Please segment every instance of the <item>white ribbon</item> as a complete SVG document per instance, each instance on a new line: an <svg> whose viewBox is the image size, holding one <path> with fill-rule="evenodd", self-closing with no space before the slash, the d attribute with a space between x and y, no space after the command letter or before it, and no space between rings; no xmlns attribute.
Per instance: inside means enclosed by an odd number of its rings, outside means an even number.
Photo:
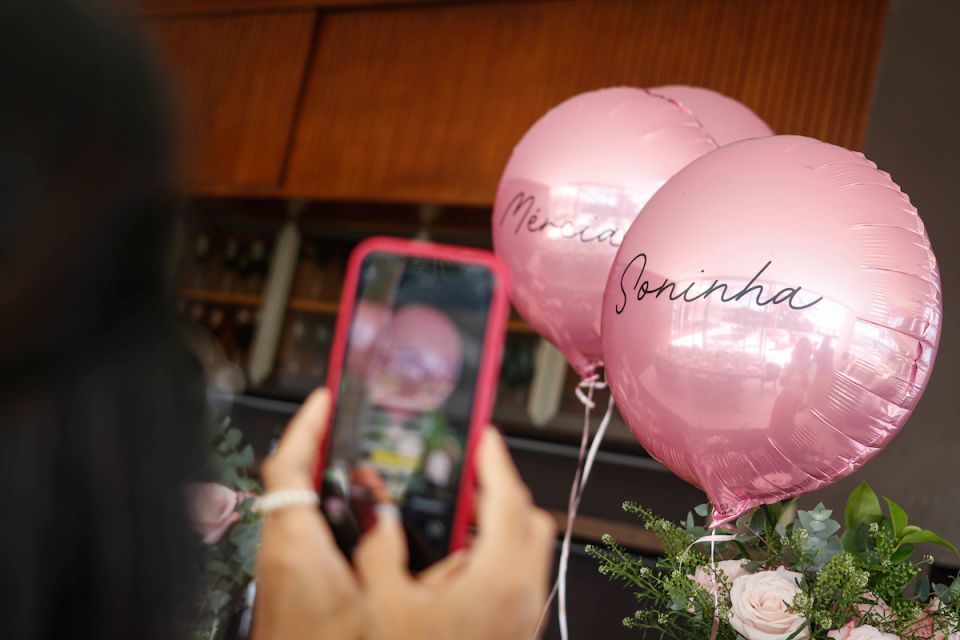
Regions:
<svg viewBox="0 0 960 640"><path fill-rule="evenodd" d="M558 575L541 615L537 630L537 637L541 633L546 617L554 597L558 595L558 620L562 640L568 640L568 629L566 605L566 577L569 560L573 524L599 448L611 419L614 403L612 394L610 395L607 408L588 450L590 419L591 410L597 407L593 400L593 390L606 388L607 384L595 374L581 380L575 391L578 398L584 406L584 422L576 470L569 497L565 530L561 547Z"/></svg>
<svg viewBox="0 0 960 640"><path fill-rule="evenodd" d="M701 537L695 540L688 546L680 557L680 562L678 566L678 571L682 572L683 559L686 555L697 543L710 542L710 554L711 576L713 583L714 608L713 623L710 638L710 640L715 640L718 632L719 622L719 586L716 579L717 569L715 558L715 544L718 542L728 542L736 540L736 535L732 534L717 534L714 529L710 534Z"/></svg>

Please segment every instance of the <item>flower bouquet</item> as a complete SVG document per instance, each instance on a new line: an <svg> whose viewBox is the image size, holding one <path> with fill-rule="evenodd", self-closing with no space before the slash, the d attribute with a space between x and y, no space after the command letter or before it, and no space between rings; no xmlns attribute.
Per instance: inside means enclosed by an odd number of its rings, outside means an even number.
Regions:
<svg viewBox="0 0 960 640"><path fill-rule="evenodd" d="M200 596L194 620L190 623L190 637L196 640L218 640L224 637L230 622L246 605L247 590L253 578L256 553L260 538L261 518L255 507L256 495L262 491L260 484L246 474L254 461L254 452L249 444L244 446L242 434L227 418L213 434L211 444L214 453L209 459L211 482L192 484L186 488L187 509L193 529L203 539Z"/></svg>
<svg viewBox="0 0 960 640"><path fill-rule="evenodd" d="M849 497L841 525L821 503L809 511L799 510L797 499L761 507L710 533L706 527L707 505L699 505L682 524L671 522L634 503L625 503L623 509L640 517L662 544L665 555L653 564L629 553L608 535L600 547L588 547L588 552L600 562L600 572L634 590L640 608L622 623L657 637L691 640L714 638L726 640L881 640L912 639L960 640L960 578L949 584L931 584L923 569L934 561L929 555L913 562L916 543L931 543L958 550L933 532L909 524L905 511L885 497L886 511L872 489L863 483Z"/></svg>

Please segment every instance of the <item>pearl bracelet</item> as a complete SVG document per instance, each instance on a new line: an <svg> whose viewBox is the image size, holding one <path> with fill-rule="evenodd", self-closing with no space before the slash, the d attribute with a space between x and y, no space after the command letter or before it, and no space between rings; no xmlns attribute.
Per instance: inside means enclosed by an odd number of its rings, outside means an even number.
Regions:
<svg viewBox="0 0 960 640"><path fill-rule="evenodd" d="M260 497L257 502L257 509L260 513L265 514L285 508L293 506L317 506L319 503L319 496L314 490L279 490L269 492Z"/></svg>

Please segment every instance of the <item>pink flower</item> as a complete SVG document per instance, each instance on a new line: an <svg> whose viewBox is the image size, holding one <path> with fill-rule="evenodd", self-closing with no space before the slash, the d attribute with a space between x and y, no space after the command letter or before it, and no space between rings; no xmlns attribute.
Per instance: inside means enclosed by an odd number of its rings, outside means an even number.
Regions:
<svg viewBox="0 0 960 640"><path fill-rule="evenodd" d="M185 490L187 505L187 511L193 530L203 537L203 543L212 545L219 542L227 530L235 523L241 519L241 515L236 510L238 499L236 492L222 485L211 483L190 483Z"/></svg>
<svg viewBox="0 0 960 640"><path fill-rule="evenodd" d="M960 632L947 635L941 631L934 631L934 619L933 615L939 610L941 603L939 599L934 597L928 604L918 619L909 627L908 632L913 635L909 637L924 638L929 638L933 640L960 640Z"/></svg>
<svg viewBox="0 0 960 640"><path fill-rule="evenodd" d="M747 560L725 560L717 563L717 579L723 579L728 589L737 578L748 573L745 567ZM708 565L696 567L694 575L689 578L703 588L713 596L714 590L714 578Z"/></svg>
<svg viewBox="0 0 960 640"><path fill-rule="evenodd" d="M879 620L885 620L893 617L891 608L885 603L883 599L868 591L864 591L861 597L862 602L854 606L861 618L870 615Z"/></svg>
<svg viewBox="0 0 960 640"><path fill-rule="evenodd" d="M900 640L896 635L882 632L870 625L856 626L855 621L851 621L846 625L840 629L828 632L828 637L837 640Z"/></svg>

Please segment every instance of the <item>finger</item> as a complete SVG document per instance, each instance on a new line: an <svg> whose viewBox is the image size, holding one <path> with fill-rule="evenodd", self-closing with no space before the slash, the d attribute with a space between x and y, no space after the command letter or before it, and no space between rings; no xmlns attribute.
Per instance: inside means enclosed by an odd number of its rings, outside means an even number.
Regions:
<svg viewBox="0 0 960 640"><path fill-rule="evenodd" d="M530 544L527 550L527 555L530 564L529 573L531 577L533 587L539 589L538 595L540 607L545 602L547 595L547 586L551 575L555 554L557 538L557 528L555 519L542 509L533 509L530 515L531 521L528 529L530 533Z"/></svg>
<svg viewBox="0 0 960 640"><path fill-rule="evenodd" d="M530 492L521 480L504 441L495 428L489 427L484 433L478 454L477 471L480 488L477 502L480 531L477 540L477 552L484 553L485 548L493 548L493 553L501 553L509 549L520 551L519 544L525 536L528 523L528 511L532 505Z"/></svg>
<svg viewBox="0 0 960 640"><path fill-rule="evenodd" d="M426 587L436 587L443 586L462 572L467 564L468 556L466 550L458 550L420 573L417 577L417 581L422 585Z"/></svg>
<svg viewBox="0 0 960 640"><path fill-rule="evenodd" d="M354 553L353 560L358 577L368 591L391 591L399 586L409 583L411 579L407 566L407 546L398 511L394 505L387 503L380 503L375 507L378 515L376 524L364 535Z"/></svg>
<svg viewBox="0 0 960 640"><path fill-rule="evenodd" d="M290 421L275 451L264 463L262 474L267 489L314 488L313 473L321 439L326 431L330 412L330 395L327 389L318 389L309 396L301 408Z"/></svg>

